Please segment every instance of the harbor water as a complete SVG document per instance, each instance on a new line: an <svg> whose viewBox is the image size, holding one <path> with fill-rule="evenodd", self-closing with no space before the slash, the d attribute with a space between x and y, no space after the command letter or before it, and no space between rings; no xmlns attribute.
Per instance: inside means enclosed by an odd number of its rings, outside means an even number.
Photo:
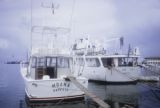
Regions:
<svg viewBox="0 0 160 108"><path fill-rule="evenodd" d="M112 107L110 108L160 108L160 83L149 83L143 82L135 84L116 84L116 85L93 82L89 82L89 90L91 91L106 102ZM99 106L90 99L86 97L86 99L81 101L67 102L63 102L63 100L55 103L35 103L29 104L26 102L25 95L24 83L19 71L19 65L15 64L5 64L1 63L0 69L0 73L1 77L0 78L0 108L99 108Z"/></svg>

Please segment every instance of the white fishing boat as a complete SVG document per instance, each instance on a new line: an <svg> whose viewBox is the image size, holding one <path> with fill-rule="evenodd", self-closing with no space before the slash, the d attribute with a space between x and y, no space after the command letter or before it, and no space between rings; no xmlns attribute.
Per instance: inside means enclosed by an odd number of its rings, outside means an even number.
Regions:
<svg viewBox="0 0 160 108"><path fill-rule="evenodd" d="M88 79L85 78L80 76L76 76L73 63L73 57L69 55L66 45L68 43L64 42L68 39L66 39L67 35L70 30L66 28L60 27L38 26L33 26L31 32L31 45L28 63L21 63L21 73L23 77L25 84L25 89L27 97L30 101L53 101L62 100L60 101L71 99L83 99L84 97L84 92L83 92L66 77L70 76L74 77L77 81L85 87L87 88L88 84Z"/></svg>
<svg viewBox="0 0 160 108"><path fill-rule="evenodd" d="M88 38L83 38L85 39L81 39L74 44L73 47L72 54L75 55L77 70L77 72L79 76L83 76L89 79L90 80L100 81L111 82L132 82L137 81L138 78L140 74L140 68L138 65L138 59L140 56L138 48L134 48L132 51L129 47L129 51L125 54L119 53L108 54L104 48L98 48L95 44L91 44L91 42L89 42Z"/></svg>
<svg viewBox="0 0 160 108"><path fill-rule="evenodd" d="M88 79L85 78L80 76L76 76L73 63L73 57L68 53L69 48L67 46L68 34L70 33L70 29L65 27L57 26L59 27L53 27L50 23L49 25L45 25L45 21L48 21L49 18L47 17L42 18L42 21L37 24L33 22L38 20L37 17L34 21L34 12L37 13L36 10L37 8L40 9L45 8L49 8L53 9L52 13L48 13L49 15L54 17L54 9L55 4L53 2L50 6L47 2L42 1L36 2L31 1L31 42L28 60L28 63L24 63L22 62L20 66L22 75L25 83L25 89L27 97L30 101L54 101L59 100L63 101L63 100L84 98L84 92L83 92L70 81L68 77L73 77L81 84L85 87L87 88L88 84ZM36 9L34 10L33 6L35 5ZM44 14L44 17L46 12L45 11L42 15Z"/></svg>
<svg viewBox="0 0 160 108"><path fill-rule="evenodd" d="M37 55L32 55L30 59L29 64L27 67L21 66L21 72L23 76L25 84L25 88L27 96L28 96L29 100L33 101L48 100L66 99L70 99L83 97L84 93L79 89L70 81L67 78L67 76L71 76L71 70L72 58L68 56L64 55L47 55L43 56ZM87 80L84 78L80 77L76 77L76 78L80 83L86 87L87 87Z"/></svg>

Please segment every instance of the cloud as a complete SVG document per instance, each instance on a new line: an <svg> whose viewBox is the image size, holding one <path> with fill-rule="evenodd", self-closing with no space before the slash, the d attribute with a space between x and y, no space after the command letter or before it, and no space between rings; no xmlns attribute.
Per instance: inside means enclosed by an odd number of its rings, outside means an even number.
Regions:
<svg viewBox="0 0 160 108"><path fill-rule="evenodd" d="M47 8L41 7L41 2L48 2L46 1L38 0L34 0L33 5L34 9L33 10L33 25L37 25L56 26L66 27L70 28L71 29L71 38L73 39L78 38L83 36L86 37L82 34L86 34L91 36L89 37L95 38L98 36L103 38L107 36L108 37L112 34L117 34L119 33L118 28L119 25L115 17L115 8L114 4L110 1L98 0L80 0L82 1L75 0L75 4L74 2L73 4L74 0L66 0L68 1L62 0L56 0L52 3L57 2L55 3L59 4L59 8L55 10L55 12L53 15L50 8ZM70 23L72 25L71 28L70 27ZM73 9L73 14L72 11L72 7ZM71 19L72 16L72 21Z"/></svg>
<svg viewBox="0 0 160 108"><path fill-rule="evenodd" d="M136 45L140 45L142 49L146 50L143 52L150 54L149 49L153 49L159 45L160 37L159 39L160 31L159 33L160 17L160 0L125 0L121 1L115 0L75 0L74 8L73 6L73 0L32 0L34 5L33 16L33 25L46 26L53 26L68 27L71 31L69 39L73 42L75 38L85 37L89 35L90 39L94 41L95 40L102 40L104 41L114 37L123 36L125 37L125 42L132 43ZM30 43L30 28L31 24L30 20L31 16L30 11L30 0L1 0L0 7L0 14L1 18L0 23L0 32L1 38L8 40L11 44L16 43L14 44L20 47L28 47ZM54 14L52 14L52 9L48 8L44 8L41 6L42 2L46 2L49 1L49 3L44 4L49 6L48 4L53 2L54 3L59 4L59 8L56 9ZM6 48L3 46L9 47L4 41L0 48ZM72 27L70 28L70 23L72 23ZM147 48L144 48L146 44L147 42ZM72 15L72 7L74 10ZM157 48L157 55L159 51ZM109 46L113 46L110 44L109 42ZM71 14L72 16L72 21L71 20Z"/></svg>
<svg viewBox="0 0 160 108"><path fill-rule="evenodd" d="M5 39L0 38L0 49L7 49L9 46L9 41Z"/></svg>
<svg viewBox="0 0 160 108"><path fill-rule="evenodd" d="M0 17L1 15L0 26L1 30L0 31L0 38L2 38L8 40L12 45L8 46L11 48L13 48L13 44L15 48L15 46L24 47L28 47L30 34L30 22L29 5L30 1L24 0L8 0L6 1L1 3L0 6Z"/></svg>

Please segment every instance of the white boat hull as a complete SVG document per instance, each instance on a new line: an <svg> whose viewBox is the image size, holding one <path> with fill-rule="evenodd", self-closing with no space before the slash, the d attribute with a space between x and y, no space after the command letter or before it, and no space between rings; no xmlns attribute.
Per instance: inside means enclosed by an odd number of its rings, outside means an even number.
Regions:
<svg viewBox="0 0 160 108"><path fill-rule="evenodd" d="M65 80L65 77L53 79L44 79L36 80L26 77L26 68L21 68L21 73L24 79L25 84L25 88L26 94L29 99L29 100L34 101L52 100L67 99L71 99L75 98L84 97L84 92L83 92L70 81L69 80ZM77 77L76 79L85 87L87 88L88 86L88 79L87 79L83 77Z"/></svg>
<svg viewBox="0 0 160 108"><path fill-rule="evenodd" d="M80 73L82 76L88 78L90 80L100 81L111 82L128 82L137 81L141 71L139 67L117 67L113 69L103 68L96 68L90 67L92 68L86 67L85 68L83 73Z"/></svg>
<svg viewBox="0 0 160 108"><path fill-rule="evenodd" d="M26 78L25 83L26 87L25 90L26 88L26 93L30 100L47 100L54 99L52 100L61 99L74 98L79 97L84 95L84 92L83 92L78 88L70 81L66 81L65 79L59 79L43 80L27 80ZM82 84L83 84L83 86L87 87L88 83L86 79L82 78L78 78L80 79L76 79Z"/></svg>

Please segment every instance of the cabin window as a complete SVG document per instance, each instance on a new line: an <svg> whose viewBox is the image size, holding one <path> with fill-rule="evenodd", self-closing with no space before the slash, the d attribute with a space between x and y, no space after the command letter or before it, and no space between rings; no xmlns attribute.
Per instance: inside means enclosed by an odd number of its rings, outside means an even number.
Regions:
<svg viewBox="0 0 160 108"><path fill-rule="evenodd" d="M125 58L118 58L118 66L127 66L127 61L126 63L127 59Z"/></svg>
<svg viewBox="0 0 160 108"><path fill-rule="evenodd" d="M50 79L55 78L57 78L57 68L69 68L69 64L73 62L69 60L71 60L71 59L63 57L58 58L56 57L42 57L38 58L32 61L35 61L35 64L38 64L36 65L35 74L35 79L42 79L45 75L49 76Z"/></svg>
<svg viewBox="0 0 160 108"><path fill-rule="evenodd" d="M69 68L69 58L58 58L57 63L58 61L58 67L61 68Z"/></svg>
<svg viewBox="0 0 160 108"><path fill-rule="evenodd" d="M86 58L86 62L88 67L99 67L100 66L100 62L99 62L98 58Z"/></svg>
<svg viewBox="0 0 160 108"><path fill-rule="evenodd" d="M50 79L55 78L57 77L56 64L56 58L48 57L39 57L41 58L37 58L37 63L36 61L37 65L36 70L34 71L36 71L35 75L35 79L42 79L45 75L49 76L49 79L52 78Z"/></svg>
<svg viewBox="0 0 160 108"><path fill-rule="evenodd" d="M113 66L113 59L111 58L103 58L101 59L104 67L109 67Z"/></svg>
<svg viewBox="0 0 160 108"><path fill-rule="evenodd" d="M138 62L138 58L119 58L118 61L118 65L121 66L137 66Z"/></svg>
<svg viewBox="0 0 160 108"><path fill-rule="evenodd" d="M51 65L51 58L47 58L47 67Z"/></svg>
<svg viewBox="0 0 160 108"><path fill-rule="evenodd" d="M31 67L34 68L36 67L36 58L35 57L31 59L33 60L31 61L32 63L31 62Z"/></svg>
<svg viewBox="0 0 160 108"><path fill-rule="evenodd" d="M42 58L38 58L37 61L37 67L44 67L45 65L45 58L44 57Z"/></svg>
<svg viewBox="0 0 160 108"><path fill-rule="evenodd" d="M56 58L50 58L52 57L48 58L47 59L47 67L55 67L56 65Z"/></svg>
<svg viewBox="0 0 160 108"><path fill-rule="evenodd" d="M128 66L133 66L133 58L127 58L128 60L127 59L128 63Z"/></svg>

